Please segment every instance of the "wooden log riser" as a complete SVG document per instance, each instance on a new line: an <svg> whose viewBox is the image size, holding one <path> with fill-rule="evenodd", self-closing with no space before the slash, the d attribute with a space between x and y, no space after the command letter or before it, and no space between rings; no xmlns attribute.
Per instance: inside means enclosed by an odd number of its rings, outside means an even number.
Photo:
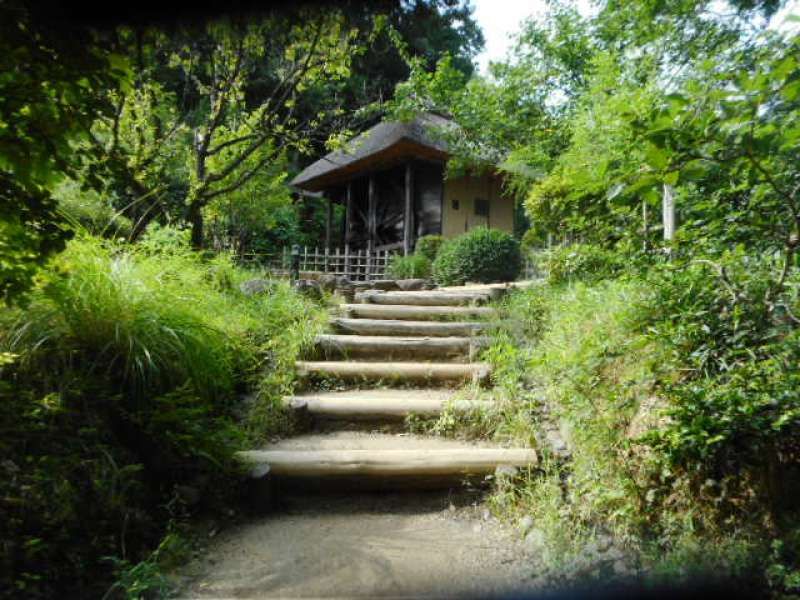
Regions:
<svg viewBox="0 0 800 600"><path fill-rule="evenodd" d="M421 321L442 320L460 320L478 317L490 317L496 315L496 311L488 307L459 307L392 305L362 304L342 304L340 309L347 318L355 318L401 320Z"/></svg>
<svg viewBox="0 0 800 600"><path fill-rule="evenodd" d="M490 299L490 294L475 294L439 292L386 292L370 290L356 294L355 299L357 303L389 305L436 306L472 306L484 304Z"/></svg>
<svg viewBox="0 0 800 600"><path fill-rule="evenodd" d="M373 475L366 477L359 475L329 475L322 477L297 477L282 475L273 478L274 482L275 496L279 497L282 493L296 493L313 494L355 492L395 492L426 491L454 489L462 490L467 481L472 488L488 487L491 483L484 474L465 475L458 473L448 475L406 476L379 476Z"/></svg>
<svg viewBox="0 0 800 600"><path fill-rule="evenodd" d="M380 451L372 450L261 450L238 452L237 456L248 464L269 464L271 476L285 475L299 477L319 477L341 475L384 476L442 476L460 474L492 474L499 465L526 468L537 464L538 458L535 451L531 449L487 448L465 448L461 449L432 449Z"/></svg>
<svg viewBox="0 0 800 600"><path fill-rule="evenodd" d="M391 360L415 361L423 358L443 360L449 359L464 361L470 360L478 355L479 351L489 343L489 338L482 337L468 338L408 338L385 336L375 336L321 335L316 338L316 353L327 358L335 358L339 357L350 358L369 359L374 361Z"/></svg>
<svg viewBox="0 0 800 600"><path fill-rule="evenodd" d="M471 362L471 358L478 355L476 353L471 353L469 349L465 351L452 351L444 352L425 349L415 352L409 349L383 349L371 352L367 349L357 348L348 350L332 347L323 348L318 346L314 353L314 358L318 360L355 360L367 362L384 362L388 361L407 362L413 362L421 360L438 360L464 364Z"/></svg>
<svg viewBox="0 0 800 600"><path fill-rule="evenodd" d="M432 399L419 400L415 399L390 399L344 398L340 399L305 397L289 397L283 399L284 406L293 410L305 412L315 418L334 420L401 420L410 414L415 414L426 417L435 417L441 413L446 403L440 400ZM485 402L463 400L450 403L450 409L461 412L469 412L485 406Z"/></svg>
<svg viewBox="0 0 800 600"><path fill-rule="evenodd" d="M480 322L447 322L425 321L411 321L380 319L354 319L339 318L331 320L330 324L334 330L341 333L359 335L398 336L449 337L469 337L486 329L488 325Z"/></svg>
<svg viewBox="0 0 800 600"><path fill-rule="evenodd" d="M330 377L351 381L377 381L419 383L456 383L470 381L477 383L487 383L491 371L487 364L436 363L401 363L369 362L338 362L298 361L296 365L298 377L305 378L313 376Z"/></svg>

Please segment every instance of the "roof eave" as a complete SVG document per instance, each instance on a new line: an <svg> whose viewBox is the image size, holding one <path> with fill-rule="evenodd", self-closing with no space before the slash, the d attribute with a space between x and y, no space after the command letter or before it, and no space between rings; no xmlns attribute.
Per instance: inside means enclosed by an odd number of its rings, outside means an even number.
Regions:
<svg viewBox="0 0 800 600"><path fill-rule="evenodd" d="M409 137L402 137L395 142L379 151L327 172L311 178L303 180L299 178L302 173L292 180L291 185L301 189L314 192L321 191L332 186L343 184L359 176L389 167L402 161L415 158L424 160L445 161L450 157L449 153L439 148L419 142Z"/></svg>

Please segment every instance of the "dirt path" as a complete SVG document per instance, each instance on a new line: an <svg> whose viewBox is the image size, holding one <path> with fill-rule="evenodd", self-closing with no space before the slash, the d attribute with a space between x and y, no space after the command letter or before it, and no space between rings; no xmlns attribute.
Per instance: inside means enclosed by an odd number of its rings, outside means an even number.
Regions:
<svg viewBox="0 0 800 600"><path fill-rule="evenodd" d="M181 598L437 597L447 596L486 597L533 588L534 558L516 536L499 524L481 503L479 493L461 492L456 496L441 491L427 493L294 495L282 498L282 506L270 516L235 527L220 534L204 555L186 568L187 582L180 594Z"/></svg>
<svg viewBox="0 0 800 600"><path fill-rule="evenodd" d="M433 412L438 413L450 395L445 388L471 380L484 383L490 367L474 362L472 337L406 336L408 325L418 329L452 311L493 311L476 305L491 298L486 289L455 294L438 292L396 293L382 301L373 293L364 305L406 314L405 329L385 315L379 317L390 336L340 334L317 337L326 361L299 363L304 370L369 382L373 386L348 395L317 390L311 396L290 398L290 405L317 417L315 430L244 454L268 466L275 482L301 479L323 488L337 478L341 490L344 478L350 479L348 493L276 494L279 504L269 516L229 529L214 540L207 552L185 570L182 598L484 597L531 589L535 572L534 559L517 536L491 518L478 493L460 485L465 473L480 479L501 466L526 467L536 462L535 451L493 448L491 442L473 443L405 434L398 431L362 431L351 422L375 419L396 430L398 418L412 413L410 407L437 397ZM391 477L400 493L357 492L385 484ZM395 392L382 389L384 371L391 373ZM371 350L358 361L349 352L367 347ZM443 341L459 350L442 354ZM437 492L419 492L421 486L439 486ZM423 355L443 362L418 363ZM436 390L420 389L421 384L438 386ZM380 375L370 368L382 364ZM460 323L470 333L470 323Z"/></svg>

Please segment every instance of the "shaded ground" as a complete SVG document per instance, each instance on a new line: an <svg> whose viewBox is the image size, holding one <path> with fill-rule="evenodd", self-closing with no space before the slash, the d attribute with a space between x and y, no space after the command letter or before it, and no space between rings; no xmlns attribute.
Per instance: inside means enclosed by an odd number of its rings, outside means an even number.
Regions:
<svg viewBox="0 0 800 600"><path fill-rule="evenodd" d="M207 552L184 569L185 583L180 598L374 597L445 596L484 597L533 588L534 558L514 533L503 528L480 503L480 494L464 491L455 496L440 492L421 493L297 494L286 496L273 514L227 530L214 540Z"/></svg>

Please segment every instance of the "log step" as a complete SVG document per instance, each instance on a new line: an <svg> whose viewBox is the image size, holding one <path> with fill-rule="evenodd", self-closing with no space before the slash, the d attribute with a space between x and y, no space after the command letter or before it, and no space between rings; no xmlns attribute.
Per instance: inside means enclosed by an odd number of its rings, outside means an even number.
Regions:
<svg viewBox="0 0 800 600"><path fill-rule="evenodd" d="M431 389L409 390L377 389L375 390L354 390L339 392L310 393L283 398L284 405L295 410L304 410L315 417L326 419L359 420L388 419L402 419L411 413L427 416L437 416L444 406L453 396L453 391ZM459 400L453 403L454 408L468 410L481 404L477 401Z"/></svg>
<svg viewBox="0 0 800 600"><path fill-rule="evenodd" d="M415 321L384 319L361 319L335 318L330 321L333 329L342 333L361 335L392 336L416 336L439 337L464 336L468 337L487 329L487 323L475 322L459 322Z"/></svg>
<svg viewBox="0 0 800 600"><path fill-rule="evenodd" d="M378 360L395 360L446 359L470 360L486 342L487 338L453 337L408 337L323 334L316 336L315 343L320 354L326 358L339 357Z"/></svg>
<svg viewBox="0 0 800 600"><path fill-rule="evenodd" d="M299 376L306 377L314 375L336 377L349 380L384 380L398 382L431 382L448 383L470 381L481 383L487 381L491 371L490 366L484 363L367 362L342 361L297 361L295 365Z"/></svg>
<svg viewBox="0 0 800 600"><path fill-rule="evenodd" d="M267 465L272 476L307 477L341 476L382 477L400 476L421 477L437 477L492 474L499 465L524 468L537 464L537 455L533 449L491 448L465 446L457 448L437 449L390 449L376 450L372 449L280 450L256 450L239 452L238 456L251 466Z"/></svg>
<svg viewBox="0 0 800 600"><path fill-rule="evenodd" d="M447 292L427 291L415 292L370 290L355 294L355 302L388 305L442 306L466 306L486 303L493 298L490 292Z"/></svg>
<svg viewBox="0 0 800 600"><path fill-rule="evenodd" d="M428 321L432 320L483 317L491 317L497 314L493 308L487 307L465 306L424 306L402 305L356 304L345 304L341 306L345 314L350 317L373 319L389 319L418 321L423 320Z"/></svg>

